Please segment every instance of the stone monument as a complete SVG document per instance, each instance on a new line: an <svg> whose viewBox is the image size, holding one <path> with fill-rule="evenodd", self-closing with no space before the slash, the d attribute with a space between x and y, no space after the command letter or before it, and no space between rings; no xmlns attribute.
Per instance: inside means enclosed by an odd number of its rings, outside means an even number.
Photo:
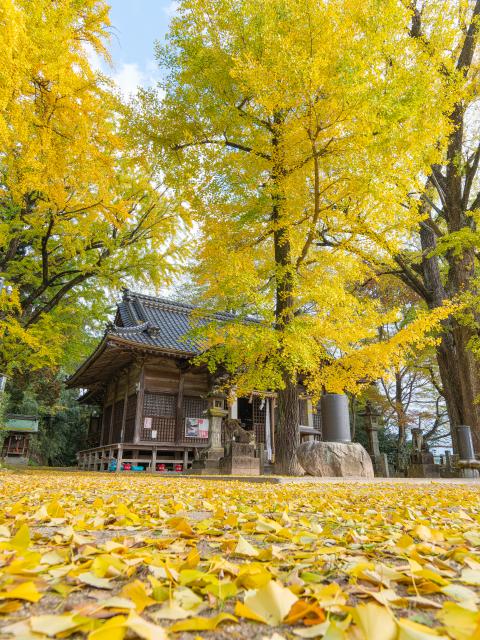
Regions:
<svg viewBox="0 0 480 640"><path fill-rule="evenodd" d="M421 428L412 428L412 450L409 457L409 463L407 467L407 477L418 478L436 478L440 477L440 465L435 463L433 455L429 450L427 444L424 439Z"/></svg>
<svg viewBox="0 0 480 640"><path fill-rule="evenodd" d="M322 423L322 430L324 441L308 441L301 444L297 449L297 458L300 465L308 475L326 477L361 477L370 479L374 477L372 462L366 450L358 443L352 443L351 440L348 399L344 394L323 394L321 401Z"/></svg>

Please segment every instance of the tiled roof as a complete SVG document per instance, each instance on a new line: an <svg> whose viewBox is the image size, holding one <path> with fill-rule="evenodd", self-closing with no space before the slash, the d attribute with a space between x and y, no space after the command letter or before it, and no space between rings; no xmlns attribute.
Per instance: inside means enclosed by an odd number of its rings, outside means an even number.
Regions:
<svg viewBox="0 0 480 640"><path fill-rule="evenodd" d="M200 340L195 339L188 335L194 327L214 320L225 321L236 319L232 313L216 313L201 317L193 316L195 306L166 299L124 290L123 298L117 306L117 311L113 324L108 325L102 340L92 354L66 382L68 387L91 387L107 377L115 370L128 364L130 358L129 349L149 350L181 359L189 359L203 351ZM248 321L256 322L251 317Z"/></svg>
<svg viewBox="0 0 480 640"><path fill-rule="evenodd" d="M172 301L168 299L156 297L125 290L122 301L118 305L118 310L114 324L108 328L107 334L142 345L156 347L179 352L186 355L198 354L201 350L200 342L187 336L194 326L207 320L192 320L192 313L196 307L191 305ZM226 320L235 318L232 314L223 313L212 316L219 320Z"/></svg>

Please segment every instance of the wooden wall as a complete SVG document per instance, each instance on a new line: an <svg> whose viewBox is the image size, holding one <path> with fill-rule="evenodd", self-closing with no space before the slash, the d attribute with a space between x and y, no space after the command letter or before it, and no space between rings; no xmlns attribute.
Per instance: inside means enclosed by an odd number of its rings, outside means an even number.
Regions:
<svg viewBox="0 0 480 640"><path fill-rule="evenodd" d="M171 393L176 394L178 391L180 376L180 370L174 360L166 358L151 358L145 361L145 391L150 392ZM185 373L184 386L184 395L205 395L209 390L208 372L196 369Z"/></svg>
<svg viewBox="0 0 480 640"><path fill-rule="evenodd" d="M176 360L165 357L150 356L144 360L142 376L142 364L134 363L127 369L122 370L118 375L109 382L105 395L100 444L104 445L119 442L123 423L124 425L124 442L136 442L142 439L143 433L143 410L145 393L158 393L178 395L181 375L183 375L182 406L190 398L195 399L205 395L209 389L209 380L207 372L198 368L188 371L181 372ZM124 396L128 396L127 410L124 417ZM180 414L173 422L184 422ZM175 434L171 433L165 440L175 439Z"/></svg>

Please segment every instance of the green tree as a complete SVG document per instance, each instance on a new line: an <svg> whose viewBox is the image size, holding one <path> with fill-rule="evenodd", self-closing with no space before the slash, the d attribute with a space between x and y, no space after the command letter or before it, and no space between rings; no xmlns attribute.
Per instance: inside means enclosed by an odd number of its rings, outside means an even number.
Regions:
<svg viewBox="0 0 480 640"><path fill-rule="evenodd" d="M44 369L40 371L19 374L9 381L7 412L39 416L39 433L32 436L30 455L32 461L38 464L52 466L72 466L76 464L76 451L86 447L87 426L91 409L81 406L77 401L78 392L64 389L61 370Z"/></svg>

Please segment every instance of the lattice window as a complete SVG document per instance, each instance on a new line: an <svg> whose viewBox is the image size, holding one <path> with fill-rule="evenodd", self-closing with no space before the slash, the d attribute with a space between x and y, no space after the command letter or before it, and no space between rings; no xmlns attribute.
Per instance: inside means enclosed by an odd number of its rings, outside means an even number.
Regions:
<svg viewBox="0 0 480 640"><path fill-rule="evenodd" d="M176 396L167 394L157 393L145 393L144 398L144 415L147 416L175 417L176 401Z"/></svg>
<svg viewBox="0 0 480 640"><path fill-rule="evenodd" d="M141 439L145 440L167 442L175 442L175 426L176 396L172 395L157 393L145 393L144 400L144 422L141 429ZM145 428L146 425L151 428Z"/></svg>
<svg viewBox="0 0 480 640"><path fill-rule="evenodd" d="M185 417L202 418L207 418L206 411L208 407L208 403L207 399L199 397L189 396L185 396L183 400L183 412Z"/></svg>
<svg viewBox="0 0 480 640"><path fill-rule="evenodd" d="M265 439L266 405L267 400L264 400L258 396L254 396L252 401L253 423L255 433L256 437L256 441L260 443L265 443Z"/></svg>
<svg viewBox="0 0 480 640"><path fill-rule="evenodd" d="M208 440L205 438L197 438L185 437L185 418L189 417L194 418L208 418L206 411L208 407L208 400L199 396L184 396L183 401L182 414L181 418L182 422L182 441L191 444L204 443Z"/></svg>

